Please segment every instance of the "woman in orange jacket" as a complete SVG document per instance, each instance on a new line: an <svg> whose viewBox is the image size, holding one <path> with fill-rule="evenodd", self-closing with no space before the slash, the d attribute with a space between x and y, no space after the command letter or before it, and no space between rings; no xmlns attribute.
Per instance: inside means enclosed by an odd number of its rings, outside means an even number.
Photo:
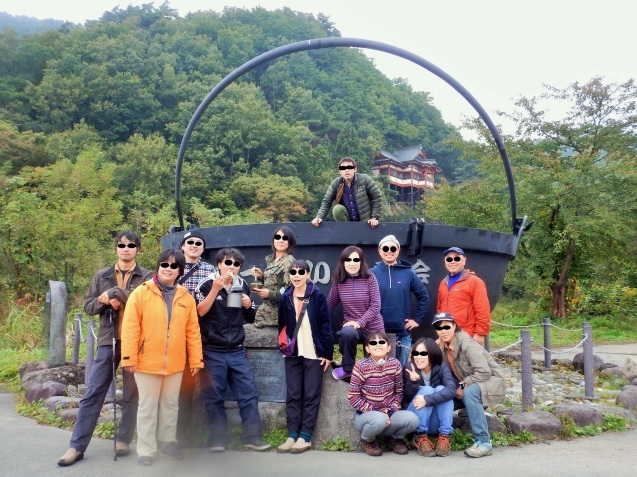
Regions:
<svg viewBox="0 0 637 477"><path fill-rule="evenodd" d="M159 453L173 460L183 459L183 454L178 448L176 442L176 429L178 409L178 396L187 356L189 360L188 367L193 377L203 366L202 346L195 301L185 288L175 283L184 270L185 260L181 251L169 249L160 254L153 278L140 286L130 295L124 315L122 329L122 364L127 371L134 372L139 392L139 405L137 421L137 444L138 462L142 465L151 465L159 447Z"/></svg>

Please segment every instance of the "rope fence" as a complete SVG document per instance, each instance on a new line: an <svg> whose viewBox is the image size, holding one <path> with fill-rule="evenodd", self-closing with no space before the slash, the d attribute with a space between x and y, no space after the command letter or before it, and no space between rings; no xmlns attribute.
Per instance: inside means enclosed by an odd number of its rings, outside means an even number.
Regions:
<svg viewBox="0 0 637 477"><path fill-rule="evenodd" d="M510 325L491 320L493 324L509 328L520 329L520 339L499 349L493 351L489 350L489 340L485 341L485 347L490 354L502 353L520 344L521 356L522 405L525 410L533 407L533 395L532 378L533 374L532 361L532 342L544 351L544 368L548 370L552 369L552 354L567 354L581 347L583 351L584 389L584 397L588 399L594 399L594 368L592 334L592 328L588 322L582 322L582 329L566 329L552 324L549 318L545 318L543 323L527 325ZM566 332L582 332L582 338L577 344L567 349L556 350L551 348L551 328ZM530 330L537 327L544 327L544 344L540 342L531 336Z"/></svg>

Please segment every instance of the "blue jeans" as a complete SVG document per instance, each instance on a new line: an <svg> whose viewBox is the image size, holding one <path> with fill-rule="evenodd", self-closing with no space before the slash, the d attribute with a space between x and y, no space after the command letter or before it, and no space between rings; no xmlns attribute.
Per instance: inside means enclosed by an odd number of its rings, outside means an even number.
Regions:
<svg viewBox="0 0 637 477"><path fill-rule="evenodd" d="M386 427L387 415L378 411L370 411L355 415L354 423L356 431L360 434L362 439L369 442L373 440L378 436L388 436L400 439L404 438L408 434L414 431L418 425L418 418L413 412L405 410L401 410L393 413L390 419L390 426Z"/></svg>
<svg viewBox="0 0 637 477"><path fill-rule="evenodd" d="M397 343L396 345L395 356L400 362L403 369L408 361L409 362L412 343L412 338L410 334L401 336L397 334L396 339Z"/></svg>
<svg viewBox="0 0 637 477"><path fill-rule="evenodd" d="M252 367L247 357L247 351L243 349L229 352L222 352L203 349L205 375L207 379L202 380L202 395L208 419L211 443L225 445L227 438L227 417L224 405L228 385L238 403L243 429L242 438L244 442L261 435L262 424L258 409L258 393Z"/></svg>
<svg viewBox="0 0 637 477"><path fill-rule="evenodd" d="M115 364L119 366L120 358L120 350L118 341L115 357L113 357L113 346L98 346L96 355L87 382L87 388L84 396L81 400L77 417L69 446L84 453L90 442L107 394L113 380L113 359L115 359ZM123 371L123 386L122 413L118 428L117 440L127 443L131 443L135 430L137 417L138 399L138 392L133 374Z"/></svg>
<svg viewBox="0 0 637 477"><path fill-rule="evenodd" d="M406 409L413 412L419 417L419 424L415 432L422 434L433 434L440 433L450 435L453 431L453 419L454 407L453 398L437 405L432 406L428 405L417 410L412 401ZM435 389L430 386L422 386L417 395L425 396L443 390L445 386L439 385Z"/></svg>
<svg viewBox="0 0 637 477"><path fill-rule="evenodd" d="M464 407L466 408L472 431L475 440L486 442L490 441L489 431L486 416L482 402L481 391L478 384L474 383L465 388L463 393L462 400Z"/></svg>

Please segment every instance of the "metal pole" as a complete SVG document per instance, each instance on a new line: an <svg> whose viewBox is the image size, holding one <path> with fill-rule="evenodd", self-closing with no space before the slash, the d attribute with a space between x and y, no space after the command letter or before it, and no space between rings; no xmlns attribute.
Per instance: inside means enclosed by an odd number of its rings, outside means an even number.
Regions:
<svg viewBox="0 0 637 477"><path fill-rule="evenodd" d="M88 381L88 380L94 359L95 333L95 320L88 320L88 330L86 344L86 351L85 374L85 385Z"/></svg>
<svg viewBox="0 0 637 477"><path fill-rule="evenodd" d="M82 321L82 313L79 312L75 314L74 325L74 339L73 346L72 363L77 366L79 359L80 342Z"/></svg>
<svg viewBox="0 0 637 477"><path fill-rule="evenodd" d="M551 321L549 317L544 318L544 354L545 368L548 370L552 369L551 345L550 328Z"/></svg>
<svg viewBox="0 0 637 477"><path fill-rule="evenodd" d="M521 373L522 395L522 411L531 410L533 407L533 397L532 378L533 374L532 367L532 355L530 330L521 330Z"/></svg>
<svg viewBox="0 0 637 477"><path fill-rule="evenodd" d="M584 397L592 399L594 398L594 366L593 353L592 332L592 328L588 322L582 322L582 337L586 339L583 343L583 359L585 390Z"/></svg>

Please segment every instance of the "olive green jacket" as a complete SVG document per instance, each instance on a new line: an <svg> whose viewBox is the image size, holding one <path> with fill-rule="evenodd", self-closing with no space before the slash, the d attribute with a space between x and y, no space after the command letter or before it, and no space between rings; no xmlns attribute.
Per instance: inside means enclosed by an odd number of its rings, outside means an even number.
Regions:
<svg viewBox="0 0 637 477"><path fill-rule="evenodd" d="M361 221L365 221L371 218L380 219L382 202L382 193L372 178L365 174L355 173L354 183L356 187L356 202ZM345 182L341 177L337 177L330 185L323 199L319 210L316 216L322 220L324 220L332 206L338 196L339 202L343 192L339 193L339 186Z"/></svg>

